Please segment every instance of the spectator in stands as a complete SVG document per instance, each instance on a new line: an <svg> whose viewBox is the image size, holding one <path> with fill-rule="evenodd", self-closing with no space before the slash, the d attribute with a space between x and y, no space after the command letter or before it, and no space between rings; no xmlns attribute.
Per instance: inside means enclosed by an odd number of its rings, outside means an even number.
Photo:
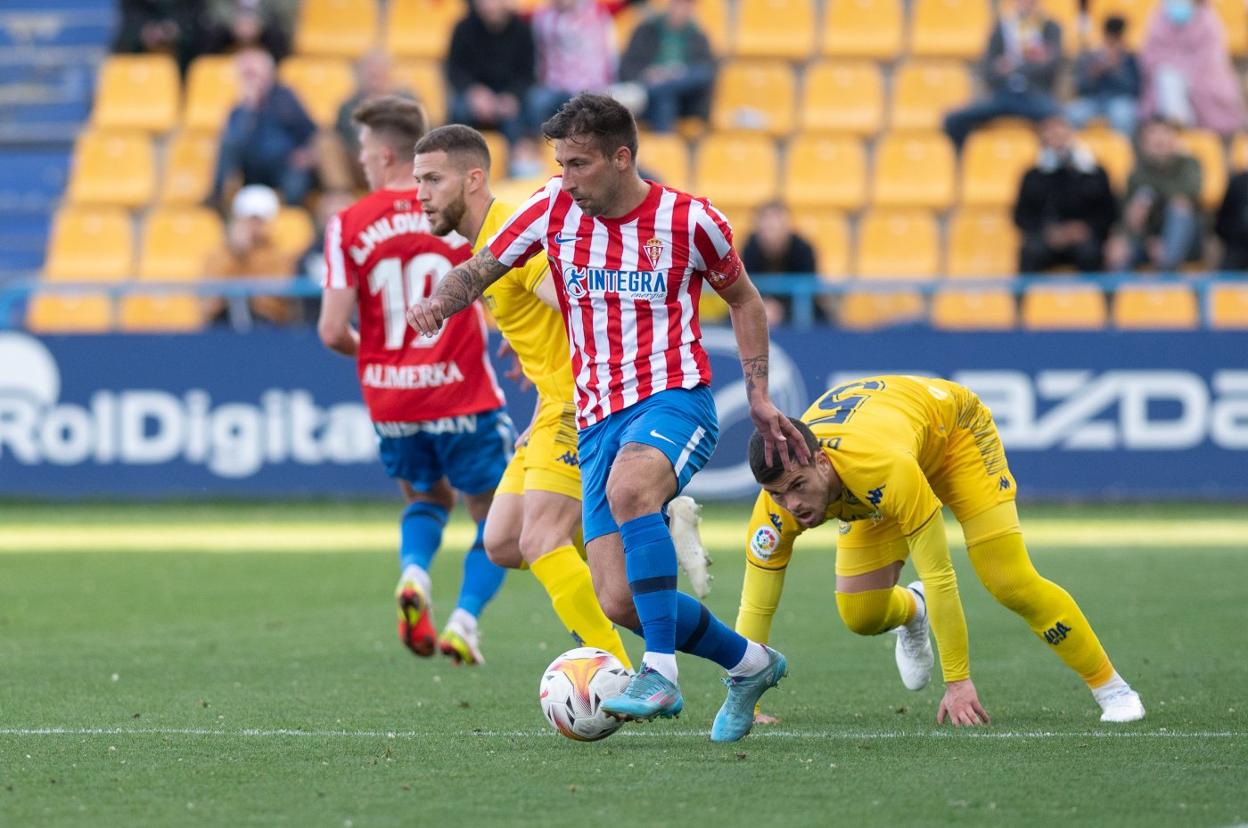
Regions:
<svg viewBox="0 0 1248 828"><path fill-rule="evenodd" d="M524 104L534 80L536 56L532 30L528 22L514 14L508 0L472 0L468 15L457 23L452 34L446 65L447 80L451 88L450 115L452 121L483 129L500 130L512 144L525 133Z"/></svg>
<svg viewBox="0 0 1248 828"><path fill-rule="evenodd" d="M972 131L994 118L1011 116L1040 121L1056 113L1055 88L1061 60L1061 27L1044 13L1039 0L1017 0L1012 11L1003 13L993 27L981 68L989 93L987 97L945 115L945 130L959 149Z"/></svg>
<svg viewBox="0 0 1248 828"><path fill-rule="evenodd" d="M1242 171L1235 174L1229 179L1226 193L1216 216L1215 231L1224 244L1221 268L1225 270L1248 270L1248 171Z"/></svg>
<svg viewBox="0 0 1248 828"><path fill-rule="evenodd" d="M213 279L278 279L292 276L295 268L290 256L276 246L272 237L272 224L280 209L278 197L271 188L261 185L249 185L239 190L234 198L224 246L210 254L205 264L205 275ZM255 319L275 324L287 324L297 319L297 305L291 299L272 296L255 296L246 301L215 298L206 301L205 313L210 322L246 330Z"/></svg>
<svg viewBox="0 0 1248 828"><path fill-rule="evenodd" d="M1035 166L1024 173L1014 211L1014 220L1023 235L1018 268L1022 274L1038 273L1060 265L1072 265L1085 273L1103 270L1105 245L1117 216L1117 204L1106 173L1088 150L1076 142L1071 125L1059 114L1042 121L1039 130L1041 149Z"/></svg>
<svg viewBox="0 0 1248 828"><path fill-rule="evenodd" d="M1242 93L1228 50L1223 25L1216 11L1204 0L1165 0L1159 4L1150 21L1140 60L1145 80L1140 116L1159 115L1181 126L1194 126L1213 130L1227 137L1244 125L1245 113Z"/></svg>
<svg viewBox="0 0 1248 828"><path fill-rule="evenodd" d="M620 78L622 82L639 84L644 88L647 100L643 117L654 132L670 132L679 118L692 116L706 119L709 115L712 88L715 78L716 66L708 38L694 19L694 0L670 0L664 12L653 15L634 30L620 64Z"/></svg>
<svg viewBox="0 0 1248 828"><path fill-rule="evenodd" d="M814 250L811 244L794 230L788 208L782 202L774 201L760 206L755 217L754 228L747 240L741 254L743 267L765 293L768 276L791 274L807 276L814 280L817 269ZM763 299L770 326L782 323L791 315L793 299L790 295L771 296L764 293Z"/></svg>
<svg viewBox="0 0 1248 828"><path fill-rule="evenodd" d="M533 18L533 29L537 52L537 81L530 91L527 104L530 132L535 135L540 132L540 125L566 101L579 92L606 92L616 79L616 58L613 22L610 11L593 0L550 0L549 4L538 9Z"/></svg>
<svg viewBox="0 0 1248 828"><path fill-rule="evenodd" d="M384 51L376 50L362 56L355 66L356 90L339 108L332 135L326 140L320 169L323 187L327 189L353 189L361 191L368 189L359 160L359 143L357 130L351 119L353 111L367 98L391 94L413 97L408 91L396 88L392 73L392 62Z"/></svg>
<svg viewBox="0 0 1248 828"><path fill-rule="evenodd" d="M266 51L251 48L236 56L240 95L239 104L231 111L222 134L213 188L213 200L219 203L230 180L241 174L243 184L264 184L279 190L288 204L298 204L304 201L314 182L316 126L292 90L274 81L274 61Z"/></svg>
<svg viewBox="0 0 1248 828"><path fill-rule="evenodd" d="M1100 48L1084 50L1078 57L1074 72L1077 98L1069 103L1066 110L1067 116L1075 128L1081 129L1094 118L1105 118L1113 129L1127 136L1134 136L1140 88L1140 71L1135 55L1128 50L1125 40L1125 19L1119 16L1110 16L1105 21L1103 28L1103 42Z"/></svg>
<svg viewBox="0 0 1248 828"><path fill-rule="evenodd" d="M291 34L298 0L211 0L207 4L210 21L209 51L216 53L236 52L254 48L264 49L278 62L291 52ZM184 3L190 6L202 5L197 3Z"/></svg>
<svg viewBox="0 0 1248 828"><path fill-rule="evenodd" d="M210 50L209 37L211 23L200 4L180 2L180 0L121 0L119 29L113 45L113 50L120 53L170 53L178 64L180 72L184 74L191 61L200 54Z"/></svg>
<svg viewBox="0 0 1248 828"><path fill-rule="evenodd" d="M1129 178L1122 211L1123 233L1111 243L1109 259L1113 269L1132 269L1149 262L1161 271L1173 271L1186 261L1198 260L1201 256L1201 218L1199 212L1202 173L1198 160L1181 152L1177 127L1165 119L1154 117L1145 122L1140 131L1137 163Z"/></svg>

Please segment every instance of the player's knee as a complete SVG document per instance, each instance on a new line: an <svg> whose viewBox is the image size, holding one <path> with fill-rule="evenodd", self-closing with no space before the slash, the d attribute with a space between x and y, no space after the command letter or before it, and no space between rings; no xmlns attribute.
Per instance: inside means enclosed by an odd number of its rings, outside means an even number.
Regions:
<svg viewBox="0 0 1248 828"><path fill-rule="evenodd" d="M629 478L625 475L615 476L614 474L607 484L607 498L613 517L617 523L622 523L647 514L657 512L662 505L661 501L656 500L656 494L652 487L645 486L645 481Z"/></svg>
<svg viewBox="0 0 1248 828"><path fill-rule="evenodd" d="M600 587L595 583L596 595L604 613L613 623L629 628L635 628L638 624L635 606L631 594L626 587L622 590L609 587Z"/></svg>
<svg viewBox="0 0 1248 828"><path fill-rule="evenodd" d="M509 527L499 525L487 520L483 536L483 540L488 558L497 565L506 568L518 568L524 560L518 538L515 532Z"/></svg>
<svg viewBox="0 0 1248 828"><path fill-rule="evenodd" d="M546 525L530 525L527 521L518 538L518 551L525 561L531 563L546 554L562 546L571 545L571 539L566 534Z"/></svg>
<svg viewBox="0 0 1248 828"><path fill-rule="evenodd" d="M879 602L871 592L853 593L843 593L837 592L836 597L838 613L847 629L858 635L867 636L874 636L886 631L885 627L888 606L887 599Z"/></svg>

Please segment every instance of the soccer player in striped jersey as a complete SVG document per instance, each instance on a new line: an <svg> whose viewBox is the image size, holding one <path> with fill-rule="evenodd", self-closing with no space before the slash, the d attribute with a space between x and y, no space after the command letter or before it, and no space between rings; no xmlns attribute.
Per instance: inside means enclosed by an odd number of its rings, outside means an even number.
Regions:
<svg viewBox="0 0 1248 828"><path fill-rule="evenodd" d="M585 93L572 98L543 127L563 172L532 196L470 261L451 270L429 299L412 304L408 322L427 337L476 300L495 280L546 250L570 344L576 386L583 501L583 530L598 597L608 616L645 636L643 664L623 695L603 701L604 711L624 720L676 716L683 708L674 653L677 648L713 660L728 671L728 695L711 728L713 741L736 741L751 730L755 702L787 672L783 655L734 633L695 599L676 590L677 557L661 511L707 461L719 436L708 358L701 344L697 307L704 282L727 301L743 364L751 417L767 442L768 458L809 460L808 448L768 396L768 335L764 305L734 251L729 223L708 202L638 176L636 124L628 110L609 97Z"/></svg>
<svg viewBox="0 0 1248 828"><path fill-rule="evenodd" d="M484 523L497 485L510 458L514 436L488 356L484 314L476 304L434 338L416 336L403 319L408 301L428 295L434 281L468 258L471 249L461 237L443 239L431 234L411 172L414 145L426 130L425 114L418 104L395 96L367 100L352 114L360 134L360 159L372 193L333 218L327 226L325 252L328 264L318 329L323 342L336 352L355 358L363 395L380 440L380 456L388 474L395 478L408 503L401 520L400 578L397 590L400 640L417 655L430 656L436 648L462 664L481 663L477 617L502 584L505 571L489 560L483 544ZM464 561L464 573L457 607L439 636L432 620L430 568L457 491L462 492L478 534ZM350 321L358 305L359 331L354 330Z"/></svg>

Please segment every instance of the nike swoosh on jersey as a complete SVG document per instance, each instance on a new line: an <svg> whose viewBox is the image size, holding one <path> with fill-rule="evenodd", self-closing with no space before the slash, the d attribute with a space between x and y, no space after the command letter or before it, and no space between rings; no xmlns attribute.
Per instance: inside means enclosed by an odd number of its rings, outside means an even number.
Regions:
<svg viewBox="0 0 1248 828"><path fill-rule="evenodd" d="M673 445L677 445L676 442L652 429L650 432L650 436L663 440Z"/></svg>
<svg viewBox="0 0 1248 828"><path fill-rule="evenodd" d="M554 238L554 243L560 245L577 241L578 237L577 236L565 237L556 234Z"/></svg>

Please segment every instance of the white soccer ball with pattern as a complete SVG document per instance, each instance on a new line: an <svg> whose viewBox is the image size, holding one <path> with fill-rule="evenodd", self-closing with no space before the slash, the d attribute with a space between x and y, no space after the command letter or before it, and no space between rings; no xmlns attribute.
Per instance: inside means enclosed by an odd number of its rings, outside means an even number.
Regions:
<svg viewBox="0 0 1248 828"><path fill-rule="evenodd" d="M606 651L591 647L581 647L566 652L554 659L544 672L539 689L539 699L543 715L557 731L568 738L580 741L594 741L605 738L620 727L621 722L605 715L599 710L602 700L621 694L630 680L631 674L615 656Z"/></svg>

